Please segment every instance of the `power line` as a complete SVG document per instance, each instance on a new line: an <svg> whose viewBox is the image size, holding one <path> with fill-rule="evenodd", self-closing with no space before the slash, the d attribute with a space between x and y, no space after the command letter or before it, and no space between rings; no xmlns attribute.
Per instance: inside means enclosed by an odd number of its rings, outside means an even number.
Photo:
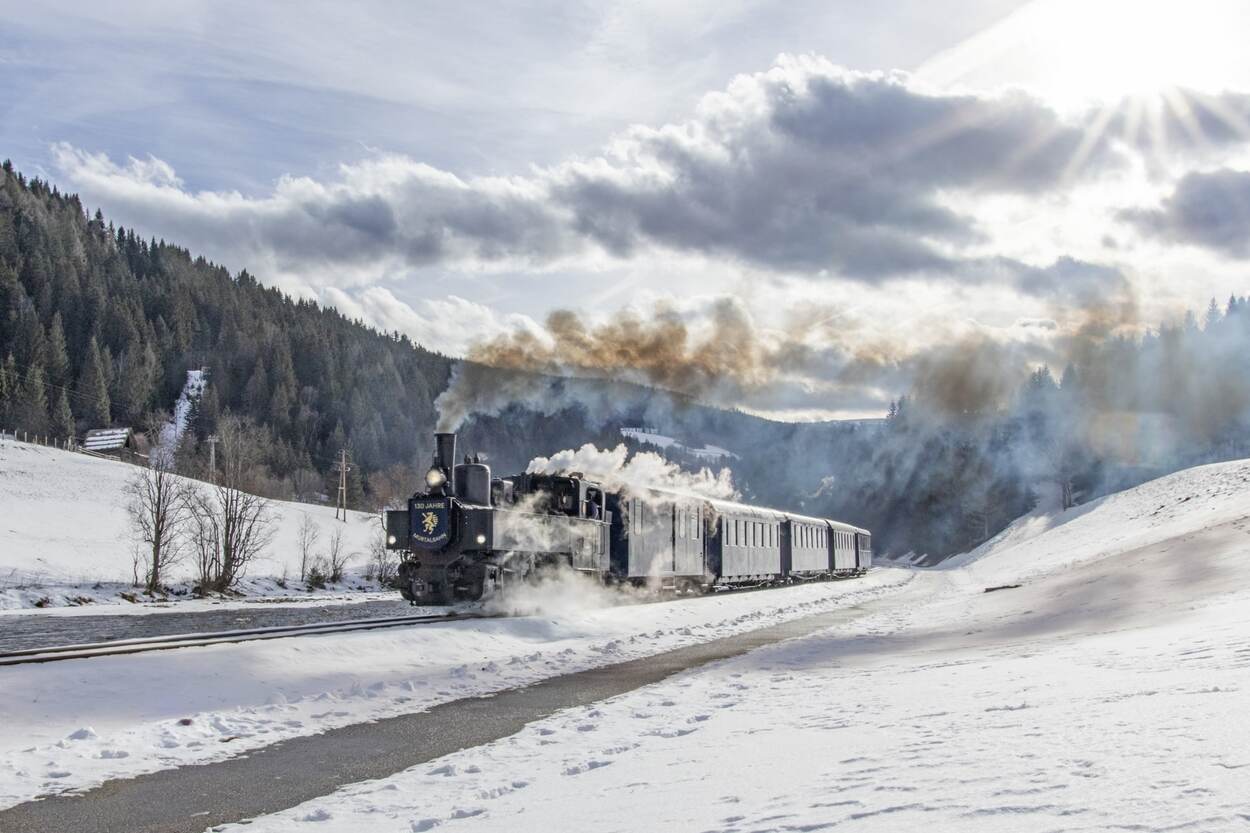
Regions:
<svg viewBox="0 0 1250 833"><path fill-rule="evenodd" d="M51 383L45 380L41 380L30 375L32 368L26 366L25 371L26 375L16 371L11 374L11 378L22 382L33 381L47 389L63 391L70 397L101 405L110 402L107 398L84 393L71 388ZM0 375L6 375L10 373L0 366Z"/></svg>

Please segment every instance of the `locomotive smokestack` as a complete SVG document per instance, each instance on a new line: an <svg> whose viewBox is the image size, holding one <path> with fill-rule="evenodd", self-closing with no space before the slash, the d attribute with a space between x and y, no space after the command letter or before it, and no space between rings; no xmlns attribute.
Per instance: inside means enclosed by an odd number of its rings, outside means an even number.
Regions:
<svg viewBox="0 0 1250 833"><path fill-rule="evenodd" d="M454 481L456 442L456 434L452 432L440 432L435 434L436 445L435 460L435 465L442 469L447 479L446 486L446 494L454 494Z"/></svg>

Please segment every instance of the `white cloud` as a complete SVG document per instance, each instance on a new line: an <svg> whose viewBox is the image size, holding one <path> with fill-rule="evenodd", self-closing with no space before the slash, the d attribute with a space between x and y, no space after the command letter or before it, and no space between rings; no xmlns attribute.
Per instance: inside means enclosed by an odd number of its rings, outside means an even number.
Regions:
<svg viewBox="0 0 1250 833"><path fill-rule="evenodd" d="M453 295L422 300L415 307L399 299L386 287L371 287L356 291L327 287L321 290L320 299L338 309L346 315L386 332L399 332L422 346L454 356L463 356L472 345L482 340L520 331L544 338L542 328L530 317L516 313L500 313L490 307Z"/></svg>

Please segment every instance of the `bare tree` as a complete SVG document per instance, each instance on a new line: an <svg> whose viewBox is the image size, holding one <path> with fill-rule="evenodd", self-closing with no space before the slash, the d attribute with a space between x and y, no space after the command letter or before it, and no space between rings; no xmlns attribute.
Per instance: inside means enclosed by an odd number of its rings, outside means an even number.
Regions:
<svg viewBox="0 0 1250 833"><path fill-rule="evenodd" d="M368 478L369 491L372 499L373 508L377 510L403 505L407 498L412 492L416 481L415 466L402 464L396 464L385 469L370 474Z"/></svg>
<svg viewBox="0 0 1250 833"><path fill-rule="evenodd" d="M394 551L386 547L386 533L383 516L377 515L377 527L370 541L370 571L382 586L390 586L396 576L398 565L398 558Z"/></svg>
<svg viewBox="0 0 1250 833"><path fill-rule="evenodd" d="M139 566L143 565L145 586L151 592L160 588L167 569L179 561L183 555L182 527L188 518L187 487L185 481L173 473L173 455L154 447L154 452L150 457L148 466L139 468L127 484L127 508L132 536L136 545L136 578ZM160 428L164 420L159 417L151 420L155 428L149 431L149 435Z"/></svg>
<svg viewBox="0 0 1250 833"><path fill-rule="evenodd" d="M200 592L206 592L216 587L220 573L220 525L215 490L209 487L193 487L188 490L185 498L188 516L187 531L187 541L196 565Z"/></svg>
<svg viewBox="0 0 1250 833"><path fill-rule="evenodd" d="M289 478L291 495L294 500L311 502L321 490L324 484L323 477L316 470L309 467L300 467L295 469L290 473Z"/></svg>
<svg viewBox="0 0 1250 833"><path fill-rule="evenodd" d="M329 539L329 547L326 554L327 578L332 582L341 581L347 561L351 558L352 554L346 552L344 547L342 526L336 526Z"/></svg>
<svg viewBox="0 0 1250 833"><path fill-rule="evenodd" d="M299 577L301 581L306 580L309 568L313 565L313 551L320 537L320 528L310 514L304 513L298 529L298 541L300 553L300 564Z"/></svg>
<svg viewBox="0 0 1250 833"><path fill-rule="evenodd" d="M267 500L252 491L260 465L257 453L258 445L254 427L236 415L225 415L218 422L219 450L218 481L214 486L194 489L188 501L192 547L196 555L202 589L222 591L229 589L241 578L247 566L271 541L274 533L272 513Z"/></svg>

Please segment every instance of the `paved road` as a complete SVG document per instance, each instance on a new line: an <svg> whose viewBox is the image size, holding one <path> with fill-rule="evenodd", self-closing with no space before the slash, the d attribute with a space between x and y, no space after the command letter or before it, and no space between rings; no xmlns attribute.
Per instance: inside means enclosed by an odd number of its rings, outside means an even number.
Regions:
<svg viewBox="0 0 1250 833"><path fill-rule="evenodd" d="M418 614L424 611L410 607L396 595L394 600L325 605L306 603L291 605L271 605L218 610L158 612L148 614L59 616L46 614L8 615L0 617L0 652L61 645L177 634L339 621Z"/></svg>
<svg viewBox="0 0 1250 833"><path fill-rule="evenodd" d="M489 696L445 703L423 712L330 730L320 735L294 739L225 761L158 772L130 779L111 781L80 796L58 796L0 811L0 831L7 833L47 833L52 830L79 833L201 833L207 828L271 813L329 793L347 784L384 777L453 752L487 743L520 731L526 724L562 710L612 697L707 663L739 655L756 648L844 623L898 600L889 596L883 599L641 659L556 678Z"/></svg>

